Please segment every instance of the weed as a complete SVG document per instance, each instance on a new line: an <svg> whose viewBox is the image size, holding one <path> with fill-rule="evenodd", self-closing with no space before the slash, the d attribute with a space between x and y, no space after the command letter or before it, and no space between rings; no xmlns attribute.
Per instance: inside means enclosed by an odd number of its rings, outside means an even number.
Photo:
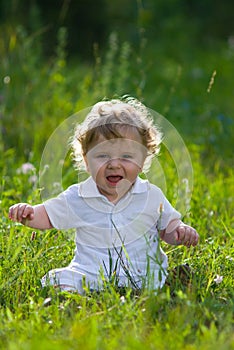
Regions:
<svg viewBox="0 0 234 350"><path fill-rule="evenodd" d="M131 44L120 43L116 34L111 34L108 50L103 56L96 50L96 63L94 68L80 62L70 64L66 60L66 32L61 28L54 57L48 62L43 61L38 43L40 36L29 36L23 28L6 29L0 39L2 63L0 68L1 82L0 94L1 104L0 110L1 130L0 148L1 152L0 167L2 175L1 186L0 269L0 349L7 349L120 349L213 349L228 350L234 348L233 325L233 277L234 259L233 236L234 225L233 220L233 171L230 165L233 158L233 120L231 116L233 99L230 93L232 89L233 63L223 47L217 56L212 51L202 52L198 50L189 62L179 61L158 50L158 46L145 46L140 65L135 62ZM146 105L159 111L165 110L168 118L185 138L192 161L194 173L194 188L189 208L184 219L200 233L200 242L197 248L171 247L161 243L168 256L170 269L183 264L189 264L193 272L188 288L183 286L177 276L170 286L166 286L156 294L146 290L133 294L131 288L117 289L112 279L116 266L112 265L109 272L110 280L101 293L88 293L84 296L57 292L52 288L41 290L40 278L50 269L68 264L73 256L74 244L72 231L59 231L54 229L47 232L36 231L8 221L8 207L18 201L40 202L40 189L37 182L39 163L45 142L57 126L71 114L94 103L98 99L114 94L144 95ZM176 173L167 151L162 148L160 158L166 173L169 200L173 203L176 193ZM68 186L75 177L67 158L64 167L64 186ZM149 175L154 180L158 167L153 164ZM124 251L119 252L120 263ZM214 75L216 71L215 82L210 80ZM181 54L184 48L178 48Z"/></svg>

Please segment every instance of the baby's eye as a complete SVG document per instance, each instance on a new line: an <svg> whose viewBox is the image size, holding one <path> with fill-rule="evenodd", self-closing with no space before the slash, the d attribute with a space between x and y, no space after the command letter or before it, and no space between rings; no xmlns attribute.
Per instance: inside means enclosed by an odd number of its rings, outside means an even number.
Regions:
<svg viewBox="0 0 234 350"><path fill-rule="evenodd" d="M98 157L97 158L101 159L105 159L109 158L109 155L107 154L100 154L96 156Z"/></svg>
<svg viewBox="0 0 234 350"><path fill-rule="evenodd" d="M121 158L124 159L131 159L134 157L132 155L128 154L123 154Z"/></svg>

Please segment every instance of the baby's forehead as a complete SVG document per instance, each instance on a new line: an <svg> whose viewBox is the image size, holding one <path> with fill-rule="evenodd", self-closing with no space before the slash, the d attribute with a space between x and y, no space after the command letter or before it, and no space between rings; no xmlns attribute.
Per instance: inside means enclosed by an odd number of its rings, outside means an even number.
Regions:
<svg viewBox="0 0 234 350"><path fill-rule="evenodd" d="M107 153L117 152L121 151L133 153L141 153L145 154L147 151L145 146L143 146L141 142L132 139L124 138L117 138L107 139L102 136L101 135L90 150L89 152L94 153L104 152Z"/></svg>
<svg viewBox="0 0 234 350"><path fill-rule="evenodd" d="M139 145L139 146L141 145L142 147L142 143L140 137L139 139L135 138L119 137L115 137L108 139L101 135L100 135L96 141L95 144L95 146L104 147L122 147L120 146L129 147L133 147Z"/></svg>
<svg viewBox="0 0 234 350"><path fill-rule="evenodd" d="M89 131L89 136L87 139L87 153L93 149L113 149L122 148L120 149L127 148L132 149L135 147L138 151L140 146L146 148L143 144L143 140L141 135L139 131L135 126L122 124L116 124L110 123L112 124L105 124L101 126L94 128Z"/></svg>

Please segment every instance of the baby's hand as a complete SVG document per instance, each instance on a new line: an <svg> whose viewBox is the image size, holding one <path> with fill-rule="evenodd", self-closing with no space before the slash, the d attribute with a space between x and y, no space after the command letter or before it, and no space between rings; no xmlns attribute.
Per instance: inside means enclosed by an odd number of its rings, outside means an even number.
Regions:
<svg viewBox="0 0 234 350"><path fill-rule="evenodd" d="M196 246L198 244L199 236L195 229L187 225L182 223L176 229L174 233L176 241L180 244L184 245L188 247L192 246Z"/></svg>
<svg viewBox="0 0 234 350"><path fill-rule="evenodd" d="M28 219L30 221L34 219L34 210L32 206L27 204L28 203L19 203L14 205L9 208L9 219L25 224Z"/></svg>

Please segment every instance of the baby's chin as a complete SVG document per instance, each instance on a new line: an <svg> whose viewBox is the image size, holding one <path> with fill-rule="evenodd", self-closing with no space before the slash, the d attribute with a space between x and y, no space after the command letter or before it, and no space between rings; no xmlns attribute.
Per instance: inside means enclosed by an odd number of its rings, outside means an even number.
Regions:
<svg viewBox="0 0 234 350"><path fill-rule="evenodd" d="M129 191L132 186L132 184L129 180L122 178L121 180L117 182L116 187L116 191L119 198L121 198L125 193Z"/></svg>

